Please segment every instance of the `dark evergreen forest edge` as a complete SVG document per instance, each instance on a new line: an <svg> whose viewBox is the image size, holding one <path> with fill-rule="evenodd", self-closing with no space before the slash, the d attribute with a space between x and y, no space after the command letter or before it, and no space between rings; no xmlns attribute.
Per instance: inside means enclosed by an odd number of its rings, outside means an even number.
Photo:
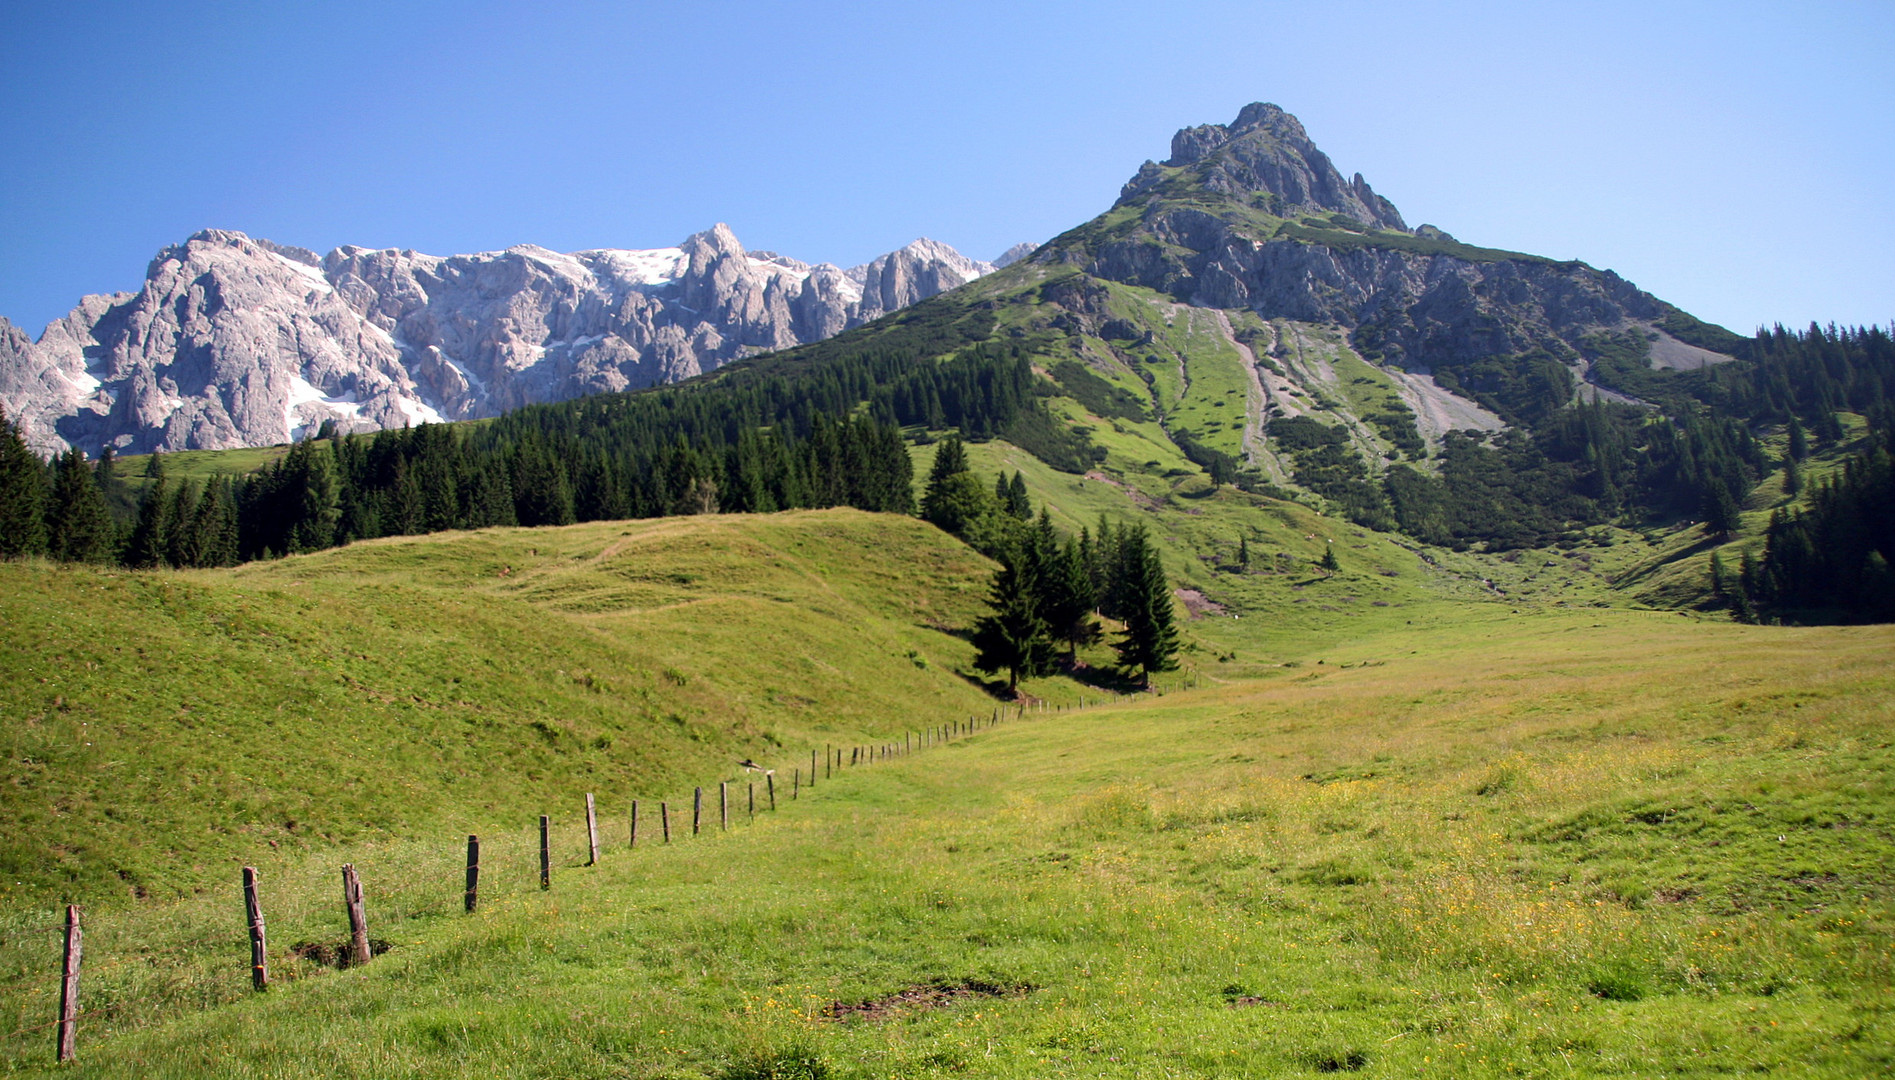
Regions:
<svg viewBox="0 0 1895 1080"><path fill-rule="evenodd" d="M1137 397L1062 355L1054 325L1001 323L994 304L948 294L827 342L749 359L675 387L532 406L490 421L307 440L252 475L171 481L155 455L136 499L114 478L109 450L95 466L76 450L49 464L33 459L8 421L0 463L0 554L145 566L214 567L377 537L464 528L836 506L915 513L908 443L952 431L973 442L1004 438L1062 472L1083 473L1106 456L1084 428L1057 420L1046 399L1066 396L1103 419L1143 413ZM1895 619L1895 532L1888 443L1895 426L1895 345L1882 327L1763 331L1747 340L1679 313L1669 331L1736 356L1739 362L1685 371L1652 368L1643 335L1596 335L1585 342L1596 381L1647 404L1578 403L1573 375L1550 357L1501 357L1439 370L1435 381L1486 406L1513 425L1504 432L1450 431L1432 461L1400 410L1373 418L1405 459L1376 475L1335 426L1306 417L1273 420L1268 435L1294 463L1294 483L1354 523L1454 549L1500 551L1572 541L1594 526L1699 519L1714 537L1737 531L1738 509L1763 477L1782 470L1785 492L1798 493L1802 463L1817 449L1854 454L1848 468L1772 518L1760 556L1734 568L1715 565L1705 590L1742 619L1802 621ZM1166 435L1214 480L1266 497L1297 498L1184 426L1166 424ZM1017 540L951 527L991 555L1006 556ZM1868 435L1850 444L1844 414L1865 418ZM1357 332L1353 345L1372 358L1372 333Z"/></svg>

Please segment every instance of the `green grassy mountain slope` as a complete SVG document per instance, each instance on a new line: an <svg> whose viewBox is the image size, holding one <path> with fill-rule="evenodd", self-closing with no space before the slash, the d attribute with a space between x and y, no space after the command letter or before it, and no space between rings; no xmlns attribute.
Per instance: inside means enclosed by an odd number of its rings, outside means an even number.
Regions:
<svg viewBox="0 0 1895 1080"><path fill-rule="evenodd" d="M987 709L993 701L959 675L972 649L957 635L980 611L990 564L950 538L913 519L842 510L747 517L696 517L547 529L501 529L388 540L222 571L134 573L0 561L0 621L9 643L0 667L6 783L0 785L0 901L64 897L98 906L180 894L228 879L233 863L428 833L441 836L527 822L554 802L590 790L618 805L640 794L655 800L730 775L746 756L790 768L823 742L849 743Z"/></svg>

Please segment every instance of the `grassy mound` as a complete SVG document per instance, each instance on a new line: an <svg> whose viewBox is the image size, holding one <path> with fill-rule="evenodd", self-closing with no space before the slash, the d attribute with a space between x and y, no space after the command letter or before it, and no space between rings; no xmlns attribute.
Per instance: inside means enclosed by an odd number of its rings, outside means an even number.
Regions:
<svg viewBox="0 0 1895 1080"><path fill-rule="evenodd" d="M733 771L743 757L790 766L826 741L840 743L988 709L993 701L959 675L972 649L954 634L979 612L990 566L956 542L915 520L843 510L754 517L707 517L391 539L224 571L140 573L0 562L0 619L15 647L0 654L0 688L6 780L0 790L0 899L60 898L96 905L186 893L229 878L234 860L531 821L549 802L589 790L619 805L638 793L654 798Z"/></svg>

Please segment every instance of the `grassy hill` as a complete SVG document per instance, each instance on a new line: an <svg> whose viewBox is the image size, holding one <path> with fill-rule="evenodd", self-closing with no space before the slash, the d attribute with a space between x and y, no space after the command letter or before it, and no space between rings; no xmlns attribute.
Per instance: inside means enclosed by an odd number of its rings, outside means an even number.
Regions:
<svg viewBox="0 0 1895 1080"><path fill-rule="evenodd" d="M433 832L440 836L529 821L552 801L590 790L618 804L639 793L654 799L733 772L745 756L791 765L825 742L844 743L990 708L992 699L961 676L972 649L955 634L980 611L989 563L920 521L842 510L753 517L697 517L533 530L508 529L385 540L223 571L137 573L0 561L0 620L10 645L0 657L6 783L0 786L0 903L61 897L96 905L184 894L228 879L233 862Z"/></svg>
<svg viewBox="0 0 1895 1080"><path fill-rule="evenodd" d="M163 1009L108 1039L108 1019L82 1034L80 1075L727 1077L1515 1075L1876 1075L1895 1067L1891 788L1889 628L1749 628L1631 612L1524 611L1491 604L1443 621L1335 636L1257 679L1019 721L834 779L727 835L610 852L598 868L576 869L567 832L553 892L520 887L465 917L450 862L358 857L392 950L364 970L305 974L259 997L246 993L240 931L216 947L215 1009ZM623 585L596 559L613 537L581 529L433 542L556 551L534 582L476 585L470 610L528 601L585 614ZM782 553L835 515L690 527ZM274 912L282 934L339 934L340 908L325 898ZM452 580L417 542L404 547L403 582ZM440 894L426 916L391 919L390 889ZM129 998L147 966L96 980L94 994ZM229 887L211 905L236 930ZM507 880L527 880L526 862L499 863Z"/></svg>

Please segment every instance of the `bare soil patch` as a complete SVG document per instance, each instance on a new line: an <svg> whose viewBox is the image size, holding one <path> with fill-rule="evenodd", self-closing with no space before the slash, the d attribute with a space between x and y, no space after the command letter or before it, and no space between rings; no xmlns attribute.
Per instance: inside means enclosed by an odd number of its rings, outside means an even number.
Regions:
<svg viewBox="0 0 1895 1080"><path fill-rule="evenodd" d="M824 1018L839 1021L883 1022L907 1013L941 1008L969 998L998 998L1023 996L1038 988L1028 983L999 983L982 980L961 981L937 980L929 983L916 984L879 998L853 1002L834 1001L824 1008L821 1014Z"/></svg>
<svg viewBox="0 0 1895 1080"><path fill-rule="evenodd" d="M1204 596L1201 591L1194 589L1177 589L1174 594L1185 606L1192 619L1201 619L1209 615L1221 615L1225 613L1225 608Z"/></svg>

